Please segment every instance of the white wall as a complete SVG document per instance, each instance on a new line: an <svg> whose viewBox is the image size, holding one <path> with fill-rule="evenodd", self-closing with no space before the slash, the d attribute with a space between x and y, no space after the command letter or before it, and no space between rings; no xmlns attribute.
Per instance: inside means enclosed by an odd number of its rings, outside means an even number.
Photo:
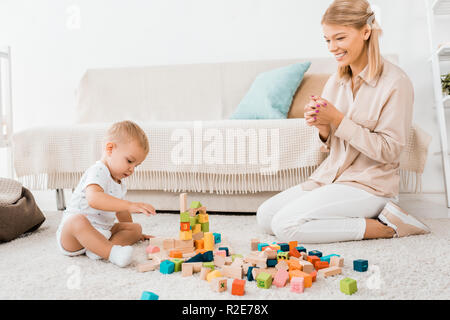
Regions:
<svg viewBox="0 0 450 320"><path fill-rule="evenodd" d="M214 62L323 56L329 56L320 23L321 16L332 1L280 0L74 0L0 0L0 44L12 45L13 63L13 86L14 126L16 131L39 125L71 124L74 113L74 92L81 76L87 68L102 67ZM370 0L371 4L379 15L384 33L381 42L382 53L398 53L401 66L410 77L415 87L415 104L414 121L433 136L429 156L424 175L423 188L424 192L444 192L444 185L440 156L433 154L440 149L437 122L432 107L433 101L431 81L431 69L427 61L430 52L424 0ZM5 175L4 162L4 152L0 151L0 175ZM440 34L440 38L450 40L450 35Z"/></svg>

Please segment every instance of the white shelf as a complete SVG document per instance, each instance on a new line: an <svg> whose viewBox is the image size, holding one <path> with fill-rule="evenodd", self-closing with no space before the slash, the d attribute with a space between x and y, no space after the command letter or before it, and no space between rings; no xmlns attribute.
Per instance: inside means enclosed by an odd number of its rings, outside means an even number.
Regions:
<svg viewBox="0 0 450 320"><path fill-rule="evenodd" d="M436 15L450 15L450 0L435 0L432 6L433 13Z"/></svg>
<svg viewBox="0 0 450 320"><path fill-rule="evenodd" d="M448 44L443 45L438 49L436 53L438 56L440 61L445 61L450 60L450 44L446 43Z"/></svg>

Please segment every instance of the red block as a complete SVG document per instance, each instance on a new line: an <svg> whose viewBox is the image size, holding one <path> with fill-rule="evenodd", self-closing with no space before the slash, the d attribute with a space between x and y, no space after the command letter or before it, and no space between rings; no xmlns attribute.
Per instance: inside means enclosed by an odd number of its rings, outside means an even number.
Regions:
<svg viewBox="0 0 450 320"><path fill-rule="evenodd" d="M315 269L318 270L325 268L328 268L329 267L329 263L326 261L319 261L321 260L317 261L314 265Z"/></svg>
<svg viewBox="0 0 450 320"><path fill-rule="evenodd" d="M189 231L190 229L190 223L188 222L180 222L180 231Z"/></svg>
<svg viewBox="0 0 450 320"><path fill-rule="evenodd" d="M316 256L312 255L314 256L307 256L307 261L308 261L313 264L314 268L315 267L315 263L321 260L320 259L320 258Z"/></svg>
<svg viewBox="0 0 450 320"><path fill-rule="evenodd" d="M290 249L289 254L289 256L293 256L297 258L300 258L301 256L300 252L294 247L295 248Z"/></svg>
<svg viewBox="0 0 450 320"><path fill-rule="evenodd" d="M312 277L312 282L315 282L316 281L317 271L315 270L312 272L308 274Z"/></svg>
<svg viewBox="0 0 450 320"><path fill-rule="evenodd" d="M237 279L234 279L233 283L232 281L232 287L231 294L234 295L243 296L245 291L245 284L246 280Z"/></svg>

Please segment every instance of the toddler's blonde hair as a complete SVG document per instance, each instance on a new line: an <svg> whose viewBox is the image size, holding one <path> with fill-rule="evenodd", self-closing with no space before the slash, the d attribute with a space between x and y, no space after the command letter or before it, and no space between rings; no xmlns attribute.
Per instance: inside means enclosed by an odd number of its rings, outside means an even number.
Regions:
<svg viewBox="0 0 450 320"><path fill-rule="evenodd" d="M126 121L117 122L112 125L108 130L105 137L104 141L105 143L110 141L115 142L123 142L136 141L142 148L147 155L149 151L149 146L148 139L144 131L135 123L133 121L125 120Z"/></svg>

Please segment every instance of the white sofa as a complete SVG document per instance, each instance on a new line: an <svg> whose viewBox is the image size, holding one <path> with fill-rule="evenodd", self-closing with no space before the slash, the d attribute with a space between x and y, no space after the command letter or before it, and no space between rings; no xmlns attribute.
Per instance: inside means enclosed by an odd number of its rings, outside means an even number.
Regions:
<svg viewBox="0 0 450 320"><path fill-rule="evenodd" d="M62 189L74 189L85 169L100 158L101 137L112 122L128 119L136 121L149 135L150 152L148 157L134 175L125 180L129 190L127 199L151 202L158 210L179 210L178 194L187 191L191 200L200 200L210 211L233 212L255 212L260 203L269 197L289 187L303 182L328 154L321 152L316 128L307 126L301 117L281 120L227 120L246 93L256 76L261 72L298 62L311 61L311 66L304 77L310 84L301 84L293 102L303 103L299 95L321 94L325 78L336 70L336 64L333 58L305 58L287 60L236 62L204 64L94 69L87 70L80 82L77 94L77 121L71 126L37 127L15 133L13 137L14 158L16 174L23 184L32 189L56 189L60 198ZM416 126L411 131L410 142L401 163L402 182L400 188L401 192L420 191L420 180L430 137ZM228 132L246 137L246 144L239 146L233 161L221 164L216 151L211 156L215 161L205 162L205 148L218 141L224 146ZM185 139L191 139L191 157L177 157L177 150ZM268 147L264 163L262 154L258 153L258 161L250 162L256 145L263 149ZM278 159L270 163L270 150L279 150ZM224 148L222 158L225 162L231 149ZM315 75L322 75L321 83L314 84ZM396 56L388 55L387 59L396 63ZM267 173L268 164L278 166ZM237 160L240 154L246 160L241 163ZM203 151L200 161L195 156ZM278 141L278 145L270 145L274 141Z"/></svg>

